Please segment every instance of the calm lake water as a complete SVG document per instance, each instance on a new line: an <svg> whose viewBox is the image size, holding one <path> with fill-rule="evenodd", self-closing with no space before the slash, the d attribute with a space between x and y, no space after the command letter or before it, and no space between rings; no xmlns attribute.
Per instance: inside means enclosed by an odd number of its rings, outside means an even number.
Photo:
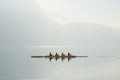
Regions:
<svg viewBox="0 0 120 80"><path fill-rule="evenodd" d="M0 80L120 80L120 48L89 48L71 47L5 47L1 47L0 50ZM42 55L46 55L50 52L54 53L57 52L61 54L61 52L63 52L67 54L68 51L75 55L82 56L89 56L86 58L77 58L71 59L68 63L68 61L66 58L63 62L61 59L58 59L57 62L54 58L50 63L49 59L39 58L31 58L31 56Z"/></svg>

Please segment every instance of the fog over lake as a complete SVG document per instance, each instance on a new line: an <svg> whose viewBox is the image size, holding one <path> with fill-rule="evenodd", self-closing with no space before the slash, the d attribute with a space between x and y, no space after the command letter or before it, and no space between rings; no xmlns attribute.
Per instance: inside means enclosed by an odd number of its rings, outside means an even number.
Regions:
<svg viewBox="0 0 120 80"><path fill-rule="evenodd" d="M81 79L86 80L119 80L120 71L119 66L120 68L120 30L119 28L115 28L112 26L96 23L84 22L70 22L66 24L61 24L56 21L51 19L47 14L49 13L45 14L44 10L37 5L35 2L39 0L0 0L0 65L1 63L0 70L0 80L57 80L74 80L72 79L79 80ZM74 55L83 56L89 56L86 58L74 58L69 61L69 63L67 59L62 60L60 59L56 60L52 58L51 63L48 59L40 58L31 58L31 56L37 56L42 55L40 56L48 55L50 51L53 54L57 53L60 54L63 52L66 54L69 52Z"/></svg>

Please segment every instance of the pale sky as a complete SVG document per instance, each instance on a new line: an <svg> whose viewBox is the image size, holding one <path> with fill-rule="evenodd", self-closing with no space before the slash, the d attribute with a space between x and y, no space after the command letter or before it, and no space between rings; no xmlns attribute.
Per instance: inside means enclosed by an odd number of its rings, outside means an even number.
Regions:
<svg viewBox="0 0 120 80"><path fill-rule="evenodd" d="M116 0L93 0L64 0L0 0L0 22L1 20L0 27L0 40L1 38L0 44L4 46L7 45L33 45L31 46L37 45L37 47L45 47L68 46L72 46L91 47L116 47L120 46L120 30L120 25L119 21L120 17L120 10L119 12L120 4L119 6L120 1Z"/></svg>
<svg viewBox="0 0 120 80"><path fill-rule="evenodd" d="M42 11L52 20L61 24L74 23L92 23L101 24L106 26L110 26L114 28L120 28L120 0L34 0L39 6Z"/></svg>

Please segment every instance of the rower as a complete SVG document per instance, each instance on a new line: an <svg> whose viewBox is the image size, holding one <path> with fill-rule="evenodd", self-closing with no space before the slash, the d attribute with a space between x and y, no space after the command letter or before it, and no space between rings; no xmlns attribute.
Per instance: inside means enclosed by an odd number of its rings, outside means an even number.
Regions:
<svg viewBox="0 0 120 80"><path fill-rule="evenodd" d="M52 57L53 56L50 51L49 57Z"/></svg>
<svg viewBox="0 0 120 80"><path fill-rule="evenodd" d="M68 57L71 57L71 55L69 51L68 53Z"/></svg>
<svg viewBox="0 0 120 80"><path fill-rule="evenodd" d="M60 57L57 53L56 51L55 57Z"/></svg>
<svg viewBox="0 0 120 80"><path fill-rule="evenodd" d="M65 55L62 51L61 57L65 57Z"/></svg>

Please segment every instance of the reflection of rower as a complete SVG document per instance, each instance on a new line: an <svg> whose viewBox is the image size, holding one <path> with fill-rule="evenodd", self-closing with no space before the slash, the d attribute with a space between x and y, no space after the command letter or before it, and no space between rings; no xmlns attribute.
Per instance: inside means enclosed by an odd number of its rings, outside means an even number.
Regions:
<svg viewBox="0 0 120 80"><path fill-rule="evenodd" d="M71 57L66 58L68 59L68 63L71 59Z"/></svg>
<svg viewBox="0 0 120 80"><path fill-rule="evenodd" d="M61 57L62 63L63 61L63 60L67 57Z"/></svg>
<svg viewBox="0 0 120 80"><path fill-rule="evenodd" d="M49 61L52 62L50 61L54 58L53 57L49 57Z"/></svg>

